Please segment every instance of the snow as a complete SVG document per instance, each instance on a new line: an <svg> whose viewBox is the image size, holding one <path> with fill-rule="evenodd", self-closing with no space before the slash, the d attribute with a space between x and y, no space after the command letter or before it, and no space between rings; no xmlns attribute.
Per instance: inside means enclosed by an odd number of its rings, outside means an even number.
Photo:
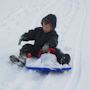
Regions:
<svg viewBox="0 0 90 90"><path fill-rule="evenodd" d="M89 70L90 66L89 64L90 60L90 49L89 51L90 42L89 38L90 38L89 34L90 24L89 26L90 20L90 9L89 11L90 6L89 5L90 1L88 0L41 0L35 1L37 0L0 0L0 51L1 49L0 58L0 90L49 90L76 90L89 90L90 88L89 84L90 82L90 74ZM31 71L28 71L24 68L18 68L17 66L9 64L9 58L8 58L12 53L17 55L19 51L23 44L27 42L23 42L21 46L18 46L18 41L20 37L21 33L22 34L30 29L34 28L41 25L41 19L49 13L53 13L56 14L57 18L58 18L56 31L58 32L59 36L59 41L58 48L59 48L65 52L71 54L71 59L72 71L67 73L61 74L54 74L50 73L47 75L43 75L39 73Z"/></svg>

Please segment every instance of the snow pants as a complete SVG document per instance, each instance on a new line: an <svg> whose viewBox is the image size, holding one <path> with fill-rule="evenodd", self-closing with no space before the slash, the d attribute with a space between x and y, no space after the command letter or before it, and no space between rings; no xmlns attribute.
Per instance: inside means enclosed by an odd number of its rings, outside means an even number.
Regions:
<svg viewBox="0 0 90 90"><path fill-rule="evenodd" d="M20 50L20 55L28 55L26 54L30 53L32 54L32 58L33 57L39 58L39 54L38 56L40 49L41 51L41 48L34 45L29 44L25 44ZM61 59L64 54L61 50L57 48L53 48L54 50L53 54L55 54L58 62L60 62Z"/></svg>

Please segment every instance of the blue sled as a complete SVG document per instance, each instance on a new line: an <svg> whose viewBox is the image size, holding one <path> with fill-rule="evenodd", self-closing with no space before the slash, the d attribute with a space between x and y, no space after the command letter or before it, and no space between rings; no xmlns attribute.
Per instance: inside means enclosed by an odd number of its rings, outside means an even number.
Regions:
<svg viewBox="0 0 90 90"><path fill-rule="evenodd" d="M62 73L62 72L71 70L72 68L71 67L61 68L48 68L44 67L46 68L42 67L26 67L26 69L31 70L43 72L58 72Z"/></svg>

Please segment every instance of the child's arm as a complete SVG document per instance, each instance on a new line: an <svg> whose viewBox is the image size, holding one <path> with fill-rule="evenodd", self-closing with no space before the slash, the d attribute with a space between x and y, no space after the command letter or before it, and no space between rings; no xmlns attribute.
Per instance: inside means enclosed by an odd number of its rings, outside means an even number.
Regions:
<svg viewBox="0 0 90 90"><path fill-rule="evenodd" d="M23 34L20 39L18 45L20 45L22 41L23 41L35 40L35 37L38 31L38 29L36 27L34 30L30 30L26 33Z"/></svg>
<svg viewBox="0 0 90 90"><path fill-rule="evenodd" d="M40 30L40 27L38 27L32 30L27 31L29 32L23 34L21 37L23 37L23 41L35 40L35 38L37 34Z"/></svg>
<svg viewBox="0 0 90 90"><path fill-rule="evenodd" d="M47 52L48 50L48 48L56 48L56 47L58 43L58 35L54 35L54 36L50 38L51 39L47 41L49 42L46 42L42 48L43 53L44 52Z"/></svg>
<svg viewBox="0 0 90 90"><path fill-rule="evenodd" d="M58 35L54 35L54 36L50 38L50 40L46 43L48 44L50 48L56 48L56 47L58 43Z"/></svg>
<svg viewBox="0 0 90 90"><path fill-rule="evenodd" d="M34 40L35 38L35 36L37 32L37 30L29 30L28 32L23 34L21 37L23 37L23 41L25 41Z"/></svg>

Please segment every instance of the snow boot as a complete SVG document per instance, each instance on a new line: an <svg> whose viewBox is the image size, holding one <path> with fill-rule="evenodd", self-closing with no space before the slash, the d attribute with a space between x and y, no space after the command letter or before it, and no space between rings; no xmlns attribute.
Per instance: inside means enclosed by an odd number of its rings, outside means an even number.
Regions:
<svg viewBox="0 0 90 90"><path fill-rule="evenodd" d="M14 63L20 62L19 61L19 59L14 55L12 55L9 57L11 62Z"/></svg>
<svg viewBox="0 0 90 90"><path fill-rule="evenodd" d="M26 62L26 59L25 58L20 56L18 57L14 56L16 55L12 55L9 57L11 62L15 64L16 64L21 67L25 66Z"/></svg>
<svg viewBox="0 0 90 90"><path fill-rule="evenodd" d="M69 66L70 60L71 59L69 54L64 54L60 60L60 64L65 65L63 64L68 64Z"/></svg>

